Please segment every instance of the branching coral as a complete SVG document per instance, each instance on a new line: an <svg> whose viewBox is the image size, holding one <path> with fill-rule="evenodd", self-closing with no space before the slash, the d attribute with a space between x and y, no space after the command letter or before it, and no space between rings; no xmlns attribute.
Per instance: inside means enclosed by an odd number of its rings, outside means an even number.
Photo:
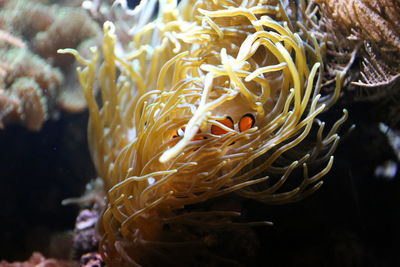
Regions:
<svg viewBox="0 0 400 267"><path fill-rule="evenodd" d="M328 42L328 54L331 58L330 71L334 77L337 70L350 69L348 81L353 85L348 87L348 97L357 100L364 100L385 102L383 106L389 106L393 125L400 120L398 114L398 100L400 96L399 86L400 82L400 2L396 0L359 0L343 1L317 0L321 13L321 19L316 29Z"/></svg>
<svg viewBox="0 0 400 267"><path fill-rule="evenodd" d="M100 223L102 238L100 249L107 263L112 266L152 266L173 255L171 249L178 246L180 253L189 245L208 245L185 230L185 225L195 225L201 228L215 228L236 224L230 220L238 213L217 211L197 212L184 211L183 207L233 192L245 197L269 203L283 203L297 200L321 187L321 178L332 168L333 154L339 138L336 132L346 118L347 113L327 131L317 116L332 106L338 97L343 80L343 73L339 73L334 91L328 95L320 95L321 81L325 67L322 54L324 45L306 30L317 20L313 13L308 15L304 1L294 5L279 1L200 1L186 0L177 5L176 1L160 1L157 18L143 26L132 39L130 53L115 49L117 41L114 25L109 21L104 24L103 62L99 63L99 50L93 49L94 57L90 60L85 59L72 49L61 51L73 53L85 67L78 71L90 111L89 134L90 149L98 174L104 179L107 192L107 204ZM144 1L135 10L138 16L146 15L153 3ZM95 88L97 79L101 90L101 101L96 101ZM172 258L176 266L182 263L176 258ZM296 186L295 178L303 177Z"/></svg>

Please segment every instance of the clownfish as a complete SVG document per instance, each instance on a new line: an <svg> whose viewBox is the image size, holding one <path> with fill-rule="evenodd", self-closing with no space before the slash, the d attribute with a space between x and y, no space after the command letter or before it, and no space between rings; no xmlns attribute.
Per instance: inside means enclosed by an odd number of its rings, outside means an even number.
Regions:
<svg viewBox="0 0 400 267"><path fill-rule="evenodd" d="M237 129L241 132L243 132L255 126L255 116L250 113L246 113L248 114L243 115L237 124ZM222 119L216 121L218 122L229 128L233 130L235 129L235 124L233 120L230 116L226 116L226 117ZM216 125L212 125L210 130L211 134L216 135L222 135L227 133L228 131ZM172 138L183 136L185 132L185 126L183 126L183 127L177 130L173 133ZM207 139L207 137L194 137L193 140L200 140ZM201 130L198 130L197 134L201 133Z"/></svg>

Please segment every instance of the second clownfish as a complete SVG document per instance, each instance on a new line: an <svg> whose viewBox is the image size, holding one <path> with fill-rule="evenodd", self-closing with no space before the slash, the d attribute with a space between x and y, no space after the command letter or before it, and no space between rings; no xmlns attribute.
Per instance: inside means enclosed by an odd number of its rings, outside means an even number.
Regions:
<svg viewBox="0 0 400 267"><path fill-rule="evenodd" d="M240 132L243 132L253 127L254 127L255 122L255 118L254 117L251 113L244 114L238 123L238 128ZM217 121L227 127L231 129L234 129L235 127L233 119L229 116L228 116L223 119ZM212 125L211 128L211 134L216 135L222 135L227 133L228 131L216 125ZM172 137L175 138L181 136L183 136L185 131L185 127L183 127L178 130L175 131ZM206 137L194 137L193 140L201 140L206 139ZM199 130L198 133L201 133L201 130Z"/></svg>

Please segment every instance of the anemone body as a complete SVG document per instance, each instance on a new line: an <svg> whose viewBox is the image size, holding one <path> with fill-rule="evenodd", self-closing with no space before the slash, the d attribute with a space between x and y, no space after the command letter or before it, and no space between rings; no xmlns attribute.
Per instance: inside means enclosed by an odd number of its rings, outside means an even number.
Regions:
<svg viewBox="0 0 400 267"><path fill-rule="evenodd" d="M166 248L197 243L188 236L178 238L176 225L195 225L199 227L229 224L236 213L231 212L185 212L184 207L233 192L245 197L269 203L283 203L297 200L314 191L323 183L319 180L331 169L333 159L332 154L339 139L336 133L346 114L327 131L317 116L335 103L340 91L342 76L338 76L335 91L330 95L320 95L320 83L324 68L323 56L324 45L306 30L316 19L301 1L295 5L280 1L202 1L184 0L177 5L177 1L160 1L157 16L142 27L131 29L134 33L128 50L115 49L118 42L112 22L105 22L104 29L103 61L99 63L99 52L93 48L94 56L91 60L84 59L71 50L85 67L79 70L80 81L84 89L90 112L89 133L90 150L99 175L104 179L107 192L107 204L100 223L102 237L101 250L106 261L111 266L153 265L155 258L162 258ZM143 2L132 12L140 18L151 18L153 1ZM292 173L300 174L302 178L298 184L284 189ZM253 119L253 124L244 129L240 128L241 119L246 115ZM94 90L99 85L101 92L101 101L96 101Z"/></svg>

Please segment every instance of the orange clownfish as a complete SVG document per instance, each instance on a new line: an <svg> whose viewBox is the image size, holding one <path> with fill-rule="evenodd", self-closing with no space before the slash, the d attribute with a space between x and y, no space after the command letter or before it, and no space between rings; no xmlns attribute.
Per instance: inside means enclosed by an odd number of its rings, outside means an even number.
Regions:
<svg viewBox="0 0 400 267"><path fill-rule="evenodd" d="M244 114L238 123L238 128L240 132L243 132L253 127L255 123L255 119L253 115L250 113ZM234 122L232 118L228 116L222 120L218 120L218 122L224 125L229 128L234 129ZM227 131L218 126L212 124L211 129L211 133L215 135L222 135L227 133Z"/></svg>
<svg viewBox="0 0 400 267"><path fill-rule="evenodd" d="M238 127L237 127L240 132L243 132L253 127L254 127L255 121L255 117L250 113L244 114L238 123ZM233 119L229 116L228 116L223 119L217 121L227 127L231 129L235 129L235 125ZM228 131L216 125L212 125L211 128L211 134L216 135L222 135L227 133ZM183 126L183 127L177 130L173 133L172 138L177 138L175 137L183 136L185 132L185 126ZM207 137L194 137L193 140L200 140L207 139ZM200 129L197 134L201 133Z"/></svg>
<svg viewBox="0 0 400 267"><path fill-rule="evenodd" d="M187 127L184 126L179 129L174 131L173 136L172 134L172 138L177 138L175 137L183 136L185 132L185 128ZM193 140L200 140L207 139L206 137L194 137ZM200 128L197 133L201 133L201 132Z"/></svg>

